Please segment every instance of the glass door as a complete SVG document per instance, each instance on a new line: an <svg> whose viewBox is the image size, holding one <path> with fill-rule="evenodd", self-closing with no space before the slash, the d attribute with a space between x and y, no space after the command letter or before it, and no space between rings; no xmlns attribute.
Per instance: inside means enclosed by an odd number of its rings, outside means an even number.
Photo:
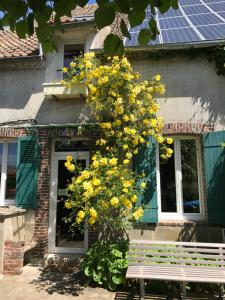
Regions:
<svg viewBox="0 0 225 300"><path fill-rule="evenodd" d="M71 224L65 222L65 217L67 217L69 212L64 206L67 195L67 186L74 174L70 172L65 168L64 164L66 161L66 155L72 155L83 170L89 167L89 154L88 150L83 152L67 153L56 153L53 155L52 168L52 184L50 212L49 242L49 248L50 252L59 253L83 253L87 247L87 231L83 232L78 229L71 230L70 227Z"/></svg>

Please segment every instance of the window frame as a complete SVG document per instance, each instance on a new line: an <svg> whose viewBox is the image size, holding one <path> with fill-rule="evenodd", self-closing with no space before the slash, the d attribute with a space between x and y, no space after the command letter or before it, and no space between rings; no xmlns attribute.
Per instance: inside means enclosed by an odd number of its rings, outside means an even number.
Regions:
<svg viewBox="0 0 225 300"><path fill-rule="evenodd" d="M204 198L203 192L202 171L202 163L201 146L201 142L200 137L188 136L174 136L174 153L175 175L176 195L177 213L171 212L162 212L161 207L161 193L160 170L159 147L159 145L157 142L156 153L156 161L157 183L157 195L158 195L157 199L158 203L158 213L159 221L172 220L183 220L200 221L205 219L205 215L203 202ZM183 201L182 178L181 157L181 153L180 140L192 139L196 141L196 151L197 163L198 181L198 185L200 205L200 209L199 213L183 213Z"/></svg>
<svg viewBox="0 0 225 300"><path fill-rule="evenodd" d="M0 172L1 172L0 191L0 206L11 205L15 205L15 199L6 199L6 187L7 179L8 161L8 147L9 143L16 143L18 146L18 141L16 140L0 140L0 143L3 144L2 159L2 166Z"/></svg>

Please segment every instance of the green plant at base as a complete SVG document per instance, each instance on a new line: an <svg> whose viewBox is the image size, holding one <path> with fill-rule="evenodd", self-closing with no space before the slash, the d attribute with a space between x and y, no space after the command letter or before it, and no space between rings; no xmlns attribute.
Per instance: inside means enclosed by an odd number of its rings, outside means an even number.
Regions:
<svg viewBox="0 0 225 300"><path fill-rule="evenodd" d="M115 290L117 286L125 282L125 274L127 267L127 259L128 247L129 243L128 240L114 241L105 241L101 240L94 243L89 249L86 253L83 261L81 267L84 273L90 280L95 282L111 290Z"/></svg>

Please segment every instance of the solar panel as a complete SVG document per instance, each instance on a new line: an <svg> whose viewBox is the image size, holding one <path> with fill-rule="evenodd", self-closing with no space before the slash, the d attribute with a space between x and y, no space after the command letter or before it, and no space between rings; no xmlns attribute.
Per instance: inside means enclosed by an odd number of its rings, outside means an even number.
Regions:
<svg viewBox="0 0 225 300"><path fill-rule="evenodd" d="M197 14L207 13L209 12L208 8L204 5L194 5L192 6L187 6L183 7L184 12L186 15L190 15Z"/></svg>
<svg viewBox="0 0 225 300"><path fill-rule="evenodd" d="M190 14L189 18L193 25L198 26L202 25L206 25L222 23L222 20L216 16L217 15L210 13L205 14L193 15L191 16Z"/></svg>
<svg viewBox="0 0 225 300"><path fill-rule="evenodd" d="M188 28L177 29L167 30L162 30L161 32L164 43L181 43L193 41L198 41L199 37L195 31L191 28L190 27Z"/></svg>
<svg viewBox="0 0 225 300"><path fill-rule="evenodd" d="M189 25L189 24L186 19L185 17L178 17L174 18L170 18L166 19L167 18L159 19L160 27L162 29L169 29L183 27L188 27Z"/></svg>
<svg viewBox="0 0 225 300"><path fill-rule="evenodd" d="M218 24L220 25L216 25L200 26L198 28L199 32L201 32L207 40L210 40L221 39L225 38L225 24Z"/></svg>
<svg viewBox="0 0 225 300"><path fill-rule="evenodd" d="M214 3L208 3L208 5L212 10L216 12L225 11L225 1L217 3L216 2Z"/></svg>
<svg viewBox="0 0 225 300"><path fill-rule="evenodd" d="M159 18L166 18L171 17L182 16L182 12L179 10L169 9L166 13L162 14L159 12L158 13Z"/></svg>
<svg viewBox="0 0 225 300"><path fill-rule="evenodd" d="M207 40L211 41L225 39L225 0L178 0L181 8L177 10L169 9L165 14L161 14L158 10L157 13L158 27L161 32L161 36L157 38L155 42L151 42L150 45L155 44L167 44L186 43L207 41ZM141 28L148 28L148 22L151 12L147 9L146 18L143 24L134 28L130 28L131 40L125 39L125 46L138 46L138 34Z"/></svg>
<svg viewBox="0 0 225 300"><path fill-rule="evenodd" d="M182 6L187 6L192 5L201 4L203 3L199 0L179 0L179 4Z"/></svg>

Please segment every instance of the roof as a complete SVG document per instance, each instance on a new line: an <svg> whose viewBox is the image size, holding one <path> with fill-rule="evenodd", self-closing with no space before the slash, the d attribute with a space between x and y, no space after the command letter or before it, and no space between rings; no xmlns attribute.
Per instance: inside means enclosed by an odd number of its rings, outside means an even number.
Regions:
<svg viewBox="0 0 225 300"><path fill-rule="evenodd" d="M162 15L158 10L155 20L156 19L160 33L160 35L156 38L155 42L151 42L150 44L162 45L175 44L205 43L219 41L225 39L225 0L179 0L179 4L180 8L176 10L171 9ZM130 29L131 40L125 38L125 46L131 47L134 46L138 46L138 33L140 29L148 27L148 20L150 16L150 11L148 10L146 15L146 19L142 25Z"/></svg>
<svg viewBox="0 0 225 300"><path fill-rule="evenodd" d="M24 57L27 57L39 54L39 44L35 33L32 37L28 37L25 39L19 39L16 33L12 33L10 30L6 29L4 30L0 30L0 58ZM79 7L71 12L72 17L67 17L65 16L61 18L62 23L65 24L74 22L78 22L94 20L94 12L97 6L95 5L88 5L83 8Z"/></svg>
<svg viewBox="0 0 225 300"><path fill-rule="evenodd" d="M28 56L37 55L39 51L39 46L38 41L36 35L34 35L25 39L19 39L16 33L12 33L11 31L6 29L6 30L2 31L1 29L0 34L0 58L19 57L24 57Z"/></svg>

